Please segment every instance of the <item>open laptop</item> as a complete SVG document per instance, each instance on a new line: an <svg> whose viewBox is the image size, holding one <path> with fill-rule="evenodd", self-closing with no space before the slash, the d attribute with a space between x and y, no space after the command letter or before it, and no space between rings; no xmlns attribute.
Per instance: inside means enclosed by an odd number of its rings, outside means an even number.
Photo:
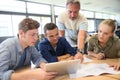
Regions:
<svg viewBox="0 0 120 80"><path fill-rule="evenodd" d="M58 72L58 75L68 74L75 73L77 70L80 64L80 59L75 59L77 60L68 60L59 62L47 63L46 66L46 71L53 71Z"/></svg>

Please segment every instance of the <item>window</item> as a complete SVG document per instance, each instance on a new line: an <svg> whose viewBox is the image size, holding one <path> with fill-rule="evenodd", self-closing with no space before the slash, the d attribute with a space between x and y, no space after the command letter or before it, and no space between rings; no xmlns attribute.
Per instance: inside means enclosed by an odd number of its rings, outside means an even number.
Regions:
<svg viewBox="0 0 120 80"><path fill-rule="evenodd" d="M102 19L103 17L102 13L95 13L95 18L97 18Z"/></svg>
<svg viewBox="0 0 120 80"><path fill-rule="evenodd" d="M12 32L12 27L11 16L9 15L0 15L0 36L12 36L13 32L12 34L13 30Z"/></svg>
<svg viewBox="0 0 120 80"><path fill-rule="evenodd" d="M113 19L114 21L115 17L114 15L110 15L110 19Z"/></svg>
<svg viewBox="0 0 120 80"><path fill-rule="evenodd" d="M51 22L51 18L49 17L40 17L32 16L28 16L31 18L37 20L40 24L39 30L39 34L44 34L44 30L43 29L45 24Z"/></svg>
<svg viewBox="0 0 120 80"><path fill-rule="evenodd" d="M105 19L96 19L96 31L98 31L99 24Z"/></svg>
<svg viewBox="0 0 120 80"><path fill-rule="evenodd" d="M59 7L55 6L54 9L55 7L55 15L59 15L61 12L65 11L65 7Z"/></svg>
<svg viewBox="0 0 120 80"><path fill-rule="evenodd" d="M84 17L85 16L88 18L94 18L94 12L88 11L82 11L81 11L83 15L84 13Z"/></svg>
<svg viewBox="0 0 120 80"><path fill-rule="evenodd" d="M88 32L94 32L95 30L95 25L93 24L95 24L94 21L95 20L88 20Z"/></svg>
<svg viewBox="0 0 120 80"><path fill-rule="evenodd" d="M110 17L110 15L108 14L103 14L103 19L109 19Z"/></svg>
<svg viewBox="0 0 120 80"><path fill-rule="evenodd" d="M43 31L44 26L46 23L50 23L51 21L50 17L42 17L40 18L41 20L41 26L40 33L43 34L44 34L44 29Z"/></svg>
<svg viewBox="0 0 120 80"><path fill-rule="evenodd" d="M13 33L13 34L15 37L18 33L18 26L21 21L26 17L24 16L16 15L12 15L12 28L11 26Z"/></svg>
<svg viewBox="0 0 120 80"><path fill-rule="evenodd" d="M13 15L14 16L10 15L0 15L0 36L16 36L18 32L18 25L23 18L25 18L25 16L21 16Z"/></svg>
<svg viewBox="0 0 120 80"><path fill-rule="evenodd" d="M25 7L25 2L18 1L12 0L2 0L0 3L0 10L2 11L6 11L19 12L24 12L25 13L26 12Z"/></svg>
<svg viewBox="0 0 120 80"><path fill-rule="evenodd" d="M27 6L28 9L28 13L32 13L41 14L51 14L50 10L51 12L50 7L49 5L45 5L33 3L27 3L28 8Z"/></svg>

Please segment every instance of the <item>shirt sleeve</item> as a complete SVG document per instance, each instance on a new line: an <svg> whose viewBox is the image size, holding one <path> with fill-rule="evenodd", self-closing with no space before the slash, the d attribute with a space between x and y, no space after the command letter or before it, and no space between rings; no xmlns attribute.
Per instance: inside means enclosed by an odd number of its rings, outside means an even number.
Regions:
<svg viewBox="0 0 120 80"><path fill-rule="evenodd" d="M116 46L118 50L118 56L120 59L120 45L116 45ZM119 44L120 42L120 38L117 43Z"/></svg>
<svg viewBox="0 0 120 80"><path fill-rule="evenodd" d="M39 53L35 47L33 47L32 52L32 61L34 65L35 63L36 67L41 67L39 65L43 62L47 63L47 62L42 56L40 52Z"/></svg>
<svg viewBox="0 0 120 80"><path fill-rule="evenodd" d="M0 80L9 80L11 75L14 70L8 70L9 66L9 61L10 63L9 59L10 61L10 55L9 50L6 46L1 44L0 47Z"/></svg>
<svg viewBox="0 0 120 80"><path fill-rule="evenodd" d="M10 80L10 78L11 74L15 71L11 70L9 70L5 72L1 80Z"/></svg>
<svg viewBox="0 0 120 80"><path fill-rule="evenodd" d="M88 22L86 21L82 23L81 23L79 27L79 30L83 30L87 31L88 29Z"/></svg>
<svg viewBox="0 0 120 80"><path fill-rule="evenodd" d="M59 30L65 30L65 25L63 23L59 22L57 24Z"/></svg>
<svg viewBox="0 0 120 80"><path fill-rule="evenodd" d="M88 41L87 46L87 51L93 51L94 45L93 46L94 43L92 39L92 38Z"/></svg>

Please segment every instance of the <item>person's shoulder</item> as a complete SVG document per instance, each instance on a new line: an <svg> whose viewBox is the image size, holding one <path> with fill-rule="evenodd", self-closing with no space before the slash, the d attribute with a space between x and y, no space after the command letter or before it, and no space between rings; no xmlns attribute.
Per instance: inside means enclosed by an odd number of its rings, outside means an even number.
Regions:
<svg viewBox="0 0 120 80"><path fill-rule="evenodd" d="M68 18L68 15L66 11L61 12L63 13L59 13L61 14L57 17L60 18L64 18L64 20L67 16Z"/></svg>
<svg viewBox="0 0 120 80"><path fill-rule="evenodd" d="M78 19L82 22L87 22L87 19L83 14L79 13L79 15Z"/></svg>
<svg viewBox="0 0 120 80"><path fill-rule="evenodd" d="M87 17L80 13L79 12L79 16L84 19L87 19Z"/></svg>
<svg viewBox="0 0 120 80"><path fill-rule="evenodd" d="M113 38L112 36L114 42L118 42L116 41L120 42L120 40L118 36L114 35L113 34Z"/></svg>
<svg viewBox="0 0 120 80"><path fill-rule="evenodd" d="M59 16L68 14L65 12L67 11L64 11L60 13Z"/></svg>
<svg viewBox="0 0 120 80"><path fill-rule="evenodd" d="M63 23L64 23L69 20L69 19L68 15L66 11L62 12L58 17L58 22Z"/></svg>
<svg viewBox="0 0 120 80"><path fill-rule="evenodd" d="M89 40L90 41L94 42L94 41L98 40L98 35L96 33L94 36L93 34Z"/></svg>
<svg viewBox="0 0 120 80"><path fill-rule="evenodd" d="M45 38L40 42L39 43L40 46L45 46L50 45L50 43L47 38Z"/></svg>
<svg viewBox="0 0 120 80"><path fill-rule="evenodd" d="M16 41L16 37L11 37L13 38L9 38L5 40L0 44L2 45L6 45L7 46L14 45Z"/></svg>
<svg viewBox="0 0 120 80"><path fill-rule="evenodd" d="M62 45L66 45L67 42L68 44L68 42L65 37L59 37L58 43Z"/></svg>
<svg viewBox="0 0 120 80"><path fill-rule="evenodd" d="M66 41L65 37L59 37L59 41Z"/></svg>
<svg viewBox="0 0 120 80"><path fill-rule="evenodd" d="M113 43L116 47L120 48L120 44L119 46L120 41L119 37L115 35L112 37L112 39L111 43Z"/></svg>

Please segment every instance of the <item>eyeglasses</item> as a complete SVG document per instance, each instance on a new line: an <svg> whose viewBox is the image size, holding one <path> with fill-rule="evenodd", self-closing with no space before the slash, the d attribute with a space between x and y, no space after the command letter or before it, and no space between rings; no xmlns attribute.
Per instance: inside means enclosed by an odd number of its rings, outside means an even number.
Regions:
<svg viewBox="0 0 120 80"><path fill-rule="evenodd" d="M38 33L33 33L31 34L27 34L30 36L34 38L36 38L37 37L38 39Z"/></svg>

